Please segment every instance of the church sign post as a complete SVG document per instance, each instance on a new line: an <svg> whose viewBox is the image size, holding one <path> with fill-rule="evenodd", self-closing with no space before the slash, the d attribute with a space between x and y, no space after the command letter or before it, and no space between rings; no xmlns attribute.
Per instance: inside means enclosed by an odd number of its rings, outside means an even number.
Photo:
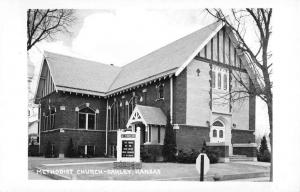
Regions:
<svg viewBox="0 0 300 192"><path fill-rule="evenodd" d="M118 130L117 135L117 162L114 162L114 168L120 168L139 169L141 168L140 155L140 128L138 127L136 132L132 131L122 130Z"/></svg>

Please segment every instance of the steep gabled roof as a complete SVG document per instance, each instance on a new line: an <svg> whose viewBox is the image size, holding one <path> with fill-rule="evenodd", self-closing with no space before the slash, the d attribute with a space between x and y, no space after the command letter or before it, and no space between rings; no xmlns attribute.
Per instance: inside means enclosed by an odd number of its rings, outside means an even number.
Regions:
<svg viewBox="0 0 300 192"><path fill-rule="evenodd" d="M52 77L54 80L57 90L74 91L81 92L85 94L105 94L109 87L120 71L121 68L96 62L72 57L49 52L45 52L44 55L46 61L50 69Z"/></svg>
<svg viewBox="0 0 300 192"><path fill-rule="evenodd" d="M215 22L182 38L175 41L130 63L122 67L122 69L117 78L113 83L108 91L112 92L130 84L161 74L165 74L165 72L173 73L177 71L184 63L189 63L201 48L203 48L209 39L215 35L212 35L214 31L216 32L223 26L222 22ZM134 75L132 74L134 71Z"/></svg>
<svg viewBox="0 0 300 192"><path fill-rule="evenodd" d="M220 21L211 24L180 39L179 39L128 64L122 67L117 67L96 62L72 57L49 52L45 52L44 56L49 68L55 86L55 90L61 90L94 95L105 96L136 85L161 77L172 74L179 75L181 72L217 33L225 25ZM251 69L247 65L246 69L252 80L257 87L258 84Z"/></svg>
<svg viewBox="0 0 300 192"><path fill-rule="evenodd" d="M130 124L141 121L142 122L146 125L166 125L167 121L167 119L161 108L149 106L140 105L136 105L130 117L126 126L129 127Z"/></svg>

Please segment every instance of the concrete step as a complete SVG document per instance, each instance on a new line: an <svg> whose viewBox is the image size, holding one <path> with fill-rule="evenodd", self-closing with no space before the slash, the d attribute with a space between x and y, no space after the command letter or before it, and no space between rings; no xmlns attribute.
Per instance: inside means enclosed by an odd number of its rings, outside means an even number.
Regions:
<svg viewBox="0 0 300 192"><path fill-rule="evenodd" d="M234 161L253 161L253 158L252 157L248 157L245 155L232 155L234 156L230 156L229 158L231 162Z"/></svg>

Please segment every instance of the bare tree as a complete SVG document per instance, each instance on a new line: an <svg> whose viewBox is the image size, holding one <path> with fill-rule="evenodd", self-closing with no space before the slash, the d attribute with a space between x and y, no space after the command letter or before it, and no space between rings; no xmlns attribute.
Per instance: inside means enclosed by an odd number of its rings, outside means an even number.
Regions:
<svg viewBox="0 0 300 192"><path fill-rule="evenodd" d="M242 79L238 74L233 74L234 77L244 89L240 91L235 90L235 93L230 94L236 94L234 99L238 99L246 94L239 94L245 92L259 97L266 103L268 110L270 133L269 137L270 137L271 150L273 153L273 141L272 137L273 133L273 105L272 82L270 77L272 73L272 63L270 62L271 54L269 47L269 42L272 31L271 21L272 15L272 8L263 9L261 8L257 9L249 8L244 9L232 9L227 11L219 9L206 9L206 12L219 20L223 21L232 32L236 39L235 46L246 56L248 63L249 63L255 77L260 85L259 88L253 89L249 88L249 84ZM253 52L254 48L246 41L245 34L250 31L255 31L258 41L257 46L257 50ZM245 23L248 21L252 22L252 28L250 29L245 27ZM273 163L271 163L271 175L270 179L273 179L272 169L273 167Z"/></svg>
<svg viewBox="0 0 300 192"><path fill-rule="evenodd" d="M74 15L74 10L66 9L49 9L45 10L41 9L29 9L27 12L27 51L31 49L35 44L45 39L48 39L53 40L55 35L58 33L66 33L64 32L70 33L69 28L72 25L76 18Z"/></svg>

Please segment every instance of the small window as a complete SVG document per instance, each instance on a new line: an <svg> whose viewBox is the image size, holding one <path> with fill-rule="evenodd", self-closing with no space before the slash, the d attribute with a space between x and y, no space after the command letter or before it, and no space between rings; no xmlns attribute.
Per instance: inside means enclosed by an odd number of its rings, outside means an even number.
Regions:
<svg viewBox="0 0 300 192"><path fill-rule="evenodd" d="M213 132L213 137L217 137L217 130L214 129Z"/></svg>
<svg viewBox="0 0 300 192"><path fill-rule="evenodd" d="M221 89L221 73L218 73L218 89Z"/></svg>
<svg viewBox="0 0 300 192"><path fill-rule="evenodd" d="M45 119L45 130L48 130L48 116L46 116Z"/></svg>
<svg viewBox="0 0 300 192"><path fill-rule="evenodd" d="M55 119L55 109L52 109L51 112L50 117L50 121L51 129L54 129Z"/></svg>
<svg viewBox="0 0 300 192"><path fill-rule="evenodd" d="M224 90L227 90L227 74L224 74L223 77L223 86Z"/></svg>
<svg viewBox="0 0 300 192"><path fill-rule="evenodd" d="M148 127L149 133L148 142L151 142L151 133L152 127L150 126Z"/></svg>
<svg viewBox="0 0 300 192"><path fill-rule="evenodd" d="M215 88L215 80L216 76L215 78L215 72L213 70L212 75L212 88Z"/></svg>
<svg viewBox="0 0 300 192"><path fill-rule="evenodd" d="M87 146L87 156L91 157L95 156L95 146Z"/></svg>
<svg viewBox="0 0 300 192"><path fill-rule="evenodd" d="M158 86L158 99L163 99L164 97L164 87L162 84Z"/></svg>
<svg viewBox="0 0 300 192"><path fill-rule="evenodd" d="M158 143L160 143L160 132L161 128L162 127L158 126Z"/></svg>
<svg viewBox="0 0 300 192"><path fill-rule="evenodd" d="M219 137L222 138L223 138L223 130L219 130Z"/></svg>

